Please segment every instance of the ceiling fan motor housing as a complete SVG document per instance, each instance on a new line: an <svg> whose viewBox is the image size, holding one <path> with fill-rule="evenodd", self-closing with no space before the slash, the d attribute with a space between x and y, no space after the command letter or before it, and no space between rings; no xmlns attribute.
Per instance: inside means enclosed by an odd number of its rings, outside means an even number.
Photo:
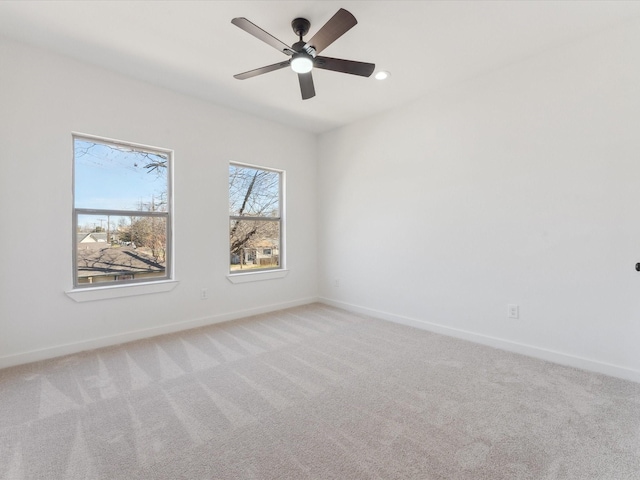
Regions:
<svg viewBox="0 0 640 480"><path fill-rule="evenodd" d="M310 28L310 23L307 19L303 18L295 18L291 23L294 32L300 39L307 34Z"/></svg>

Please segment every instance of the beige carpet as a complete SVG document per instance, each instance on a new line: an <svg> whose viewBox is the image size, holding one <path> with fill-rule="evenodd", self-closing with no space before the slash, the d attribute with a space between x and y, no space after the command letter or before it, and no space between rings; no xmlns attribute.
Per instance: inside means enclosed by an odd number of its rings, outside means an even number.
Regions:
<svg viewBox="0 0 640 480"><path fill-rule="evenodd" d="M568 368L316 304L195 330L0 371L0 478L9 479L452 479L544 479L609 480L640 479L640 385Z"/></svg>

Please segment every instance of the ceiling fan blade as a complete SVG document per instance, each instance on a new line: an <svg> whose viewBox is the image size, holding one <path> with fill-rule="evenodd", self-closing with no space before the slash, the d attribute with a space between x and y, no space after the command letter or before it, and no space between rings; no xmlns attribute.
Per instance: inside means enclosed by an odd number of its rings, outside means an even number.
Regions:
<svg viewBox="0 0 640 480"><path fill-rule="evenodd" d="M303 100L309 99L315 96L315 91L314 84L311 71L303 74L298 74L301 92Z"/></svg>
<svg viewBox="0 0 640 480"><path fill-rule="evenodd" d="M287 60L282 62L266 66L256 69L242 73L234 75L234 78L242 80L260 75L266 73L281 69L289 66L290 62L291 61Z"/></svg>
<svg viewBox="0 0 640 480"><path fill-rule="evenodd" d="M243 17L237 17L232 19L231 23L237 26L248 33L268 44L287 55L291 55L295 52L287 45L259 27Z"/></svg>
<svg viewBox="0 0 640 480"><path fill-rule="evenodd" d="M313 46L318 54L354 26L358 23L353 15L346 10L341 8L311 39L307 41L305 47Z"/></svg>
<svg viewBox="0 0 640 480"><path fill-rule="evenodd" d="M319 56L314 59L314 67L344 73L368 77L372 74L375 68L375 64L355 61Z"/></svg>

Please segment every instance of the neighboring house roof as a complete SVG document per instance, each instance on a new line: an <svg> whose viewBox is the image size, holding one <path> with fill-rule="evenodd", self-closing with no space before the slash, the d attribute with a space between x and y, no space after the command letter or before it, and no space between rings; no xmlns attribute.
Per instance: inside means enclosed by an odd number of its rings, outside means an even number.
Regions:
<svg viewBox="0 0 640 480"><path fill-rule="evenodd" d="M259 238L261 239L254 239L250 240L247 244L247 248L268 248L277 249L279 244L279 240L277 239Z"/></svg>
<svg viewBox="0 0 640 480"><path fill-rule="evenodd" d="M77 259L78 277L84 277L102 275L131 274L139 273L162 272L165 270L165 265L155 261L153 257L141 249L134 249L130 247L105 247L97 249L78 249L77 254Z"/></svg>
<svg viewBox="0 0 640 480"><path fill-rule="evenodd" d="M78 243L88 243L107 242L107 233L103 232L94 232L90 233L78 233Z"/></svg>

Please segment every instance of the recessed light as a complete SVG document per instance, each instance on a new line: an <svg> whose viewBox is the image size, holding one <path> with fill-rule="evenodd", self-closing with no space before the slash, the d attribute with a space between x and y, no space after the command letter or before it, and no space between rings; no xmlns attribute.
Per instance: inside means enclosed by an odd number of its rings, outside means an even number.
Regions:
<svg viewBox="0 0 640 480"><path fill-rule="evenodd" d="M390 73L386 71L380 71L375 74L375 78L378 80L383 80L387 79L390 75Z"/></svg>

